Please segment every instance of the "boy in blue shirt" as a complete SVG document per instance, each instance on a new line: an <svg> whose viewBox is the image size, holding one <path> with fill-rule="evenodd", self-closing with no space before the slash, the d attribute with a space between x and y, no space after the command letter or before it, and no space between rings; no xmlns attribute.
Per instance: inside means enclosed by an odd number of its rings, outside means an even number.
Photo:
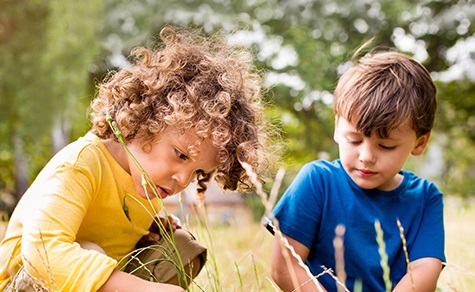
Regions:
<svg viewBox="0 0 475 292"><path fill-rule="evenodd" d="M316 161L305 164L273 210L273 217L283 235L315 276L323 272L325 268L335 270L335 250L333 244L336 227L341 224L345 226L344 243L344 264L346 276L345 286L352 292L356 281L362 281L363 291L385 291L386 287L376 237L375 222L379 220L383 232L390 273L390 280L393 291L434 291L445 259L444 250L443 203L442 194L433 183L401 169L409 156L422 154L427 146L433 125L436 108L436 89L428 72L423 66L408 56L393 52L377 52L363 57L340 78L334 93L335 130L334 139L339 147L340 158L332 162ZM271 258L271 270L274 281L285 291L292 291L299 287L301 291L337 291L336 279L326 272L317 278L320 287L310 281L310 276L293 256L287 258L283 252L284 246L279 236L275 236ZM398 219L404 229L405 244L401 238ZM410 270L406 262L404 247L407 248Z"/></svg>

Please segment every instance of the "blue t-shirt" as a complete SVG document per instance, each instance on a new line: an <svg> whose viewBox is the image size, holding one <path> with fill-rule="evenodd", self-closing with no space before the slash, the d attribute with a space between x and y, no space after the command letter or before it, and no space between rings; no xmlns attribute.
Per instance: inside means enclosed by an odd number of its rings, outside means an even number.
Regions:
<svg viewBox="0 0 475 292"><path fill-rule="evenodd" d="M352 291L356 279L361 279L364 291L384 291L385 287L376 238L375 221L379 220L383 231L390 270L390 279L395 286L407 272L406 260L397 220L399 219L403 228L410 261L426 257L433 257L445 261L444 246L443 205L442 194L433 183L418 177L411 172L400 170L404 181L393 191L383 191L375 189L365 190L356 185L345 171L339 160L328 162L319 160L305 164L273 210L273 216L277 219L280 231L308 247L310 252L306 263L314 276L322 272L322 266L335 270L335 263L333 241L337 225L342 224L347 228L344 237L344 263L347 276L347 288ZM336 282L329 274L317 278L328 291L336 291Z"/></svg>

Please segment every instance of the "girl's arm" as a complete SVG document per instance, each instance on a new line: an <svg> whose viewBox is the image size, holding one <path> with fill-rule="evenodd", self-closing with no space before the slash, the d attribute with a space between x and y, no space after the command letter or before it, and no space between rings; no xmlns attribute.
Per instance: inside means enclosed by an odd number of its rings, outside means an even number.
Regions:
<svg viewBox="0 0 475 292"><path fill-rule="evenodd" d="M283 246L279 236L275 235L271 255L271 274L273 279L280 288L284 291L293 291L299 287L301 292L326 291L319 283L321 290L318 289L305 270L298 264L298 260L293 256L292 256L290 251L287 247ZM303 261L301 262L305 262L308 256L310 250L306 246L295 240L287 236L283 235ZM295 276L297 283L294 284L292 278ZM290 260L290 266L288 263Z"/></svg>
<svg viewBox="0 0 475 292"><path fill-rule="evenodd" d="M438 278L442 270L442 263L440 259L434 258L421 258L410 263L411 267L411 272L406 274L396 286L393 291L396 292L414 291L423 292L432 292L436 290ZM412 283L414 283L414 288L413 290ZM412 274L412 280L410 279Z"/></svg>
<svg viewBox="0 0 475 292"><path fill-rule="evenodd" d="M142 279L138 277L125 272L114 270L108 279L102 287L98 291L102 292L113 291L125 291L153 291L157 292L161 291L180 292L186 291L181 287L169 284L157 283L150 282ZM89 242L79 242L82 248L90 250L94 250L99 252L105 254L104 250L96 244Z"/></svg>
<svg viewBox="0 0 475 292"><path fill-rule="evenodd" d="M125 272L114 270L110 277L105 283L97 292L107 292L109 291L113 292L117 291L124 292L145 291L143 292L152 291L157 292L161 291L172 292L184 292L185 290L178 286L168 284L152 282L147 281L133 275L129 274Z"/></svg>

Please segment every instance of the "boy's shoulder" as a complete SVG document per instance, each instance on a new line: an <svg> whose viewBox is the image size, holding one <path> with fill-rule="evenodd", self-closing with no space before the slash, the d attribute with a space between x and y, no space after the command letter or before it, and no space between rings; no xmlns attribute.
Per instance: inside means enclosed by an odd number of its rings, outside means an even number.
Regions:
<svg viewBox="0 0 475 292"><path fill-rule="evenodd" d="M316 160L305 163L302 168L302 171L310 172L316 174L314 173L319 173L323 175L340 175L344 173L344 169L341 163L340 159L338 159L331 161L321 159L317 160Z"/></svg>
<svg viewBox="0 0 475 292"><path fill-rule="evenodd" d="M400 173L404 176L403 183L407 189L419 189L419 191L434 193L440 193L440 191L434 182L426 178L422 177L411 171L407 170L400 170Z"/></svg>
<svg viewBox="0 0 475 292"><path fill-rule="evenodd" d="M317 185L317 184L328 185L341 184L349 179L348 175L345 171L339 159L331 161L325 160L316 160L305 163L301 168L296 178L297 184L307 181L311 181L312 184Z"/></svg>
<svg viewBox="0 0 475 292"><path fill-rule="evenodd" d="M309 179L316 180L326 185L332 184L332 185L336 184L342 187L348 184L355 186L354 183L344 169L340 159L336 159L332 161L322 160L316 160L308 162L302 166L300 177L304 180L306 176ZM413 172L408 170L400 170L400 172L403 176L403 180L399 187L390 192L396 194L407 193L405 192L421 195L442 195L435 183L428 179L420 176ZM358 188L354 186L353 190L358 190Z"/></svg>

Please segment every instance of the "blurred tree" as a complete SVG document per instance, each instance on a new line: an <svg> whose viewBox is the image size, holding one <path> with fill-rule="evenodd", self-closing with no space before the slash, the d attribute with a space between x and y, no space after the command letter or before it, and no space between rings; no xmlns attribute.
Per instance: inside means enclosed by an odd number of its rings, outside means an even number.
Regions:
<svg viewBox="0 0 475 292"><path fill-rule="evenodd" d="M98 33L102 12L102 6L97 1L91 0L81 1L63 0L61 1L48 1L50 14L47 20L48 27L46 32L47 48L43 56L43 64L51 83L46 94L54 98L54 108L52 131L52 140L53 152L57 152L69 143L74 120L80 118L83 122L84 112L84 105L88 104L90 100L89 84L89 75L99 53L101 44Z"/></svg>
<svg viewBox="0 0 475 292"><path fill-rule="evenodd" d="M299 158L300 163L310 156L317 158L322 151L329 153L332 158L337 156L330 142L332 137L333 119L331 108L332 96L327 93L333 92L338 76L352 64L348 62L354 51L369 39L374 38L372 45L394 49L410 54L420 61L433 73L436 80L441 76L441 72L447 72L453 67L465 62L465 75L472 71L472 79L467 82L471 87L465 86L468 96L473 96L475 53L474 35L475 3L468 1L420 1L392 0L340 1L331 0L303 1L253 1L256 5L251 12L251 19L257 19L253 31L262 32L270 44L265 42L253 42L257 47L258 57L275 86L274 91L276 104L294 118L287 118L288 123L283 122L283 126L292 144L293 156ZM439 97L442 105L446 99L451 105L453 110L474 114L459 99L459 95L440 90ZM466 42L465 51L467 58L460 60L454 57L451 63L448 53L461 42ZM438 82L440 89L444 87L445 82ZM450 129L438 127L436 130L445 131ZM462 119L458 121L465 125L467 119ZM274 52L266 56L265 50ZM459 49L451 54L458 55ZM463 75L457 78L464 79Z"/></svg>
<svg viewBox="0 0 475 292"><path fill-rule="evenodd" d="M444 134L441 143L444 150L444 158L445 166L441 175L441 180L445 188L446 192L466 197L475 196L475 89L475 81L464 78L461 80L455 80L448 82L438 82L439 97L441 109L437 125L440 132ZM472 65L473 70L475 71L475 66Z"/></svg>
<svg viewBox="0 0 475 292"><path fill-rule="evenodd" d="M97 54L100 43L97 38L97 24L101 6L95 1L54 1L38 0L34 1L22 0L16 1L0 0L0 38L1 42L0 51L1 60L0 75L0 109L1 135L0 150L4 157L10 161L14 167L8 168L14 173L0 172L5 177L1 179L7 188L11 189L18 197L22 195L31 181L31 179L52 155L69 142L69 132L74 119L79 114L75 107L82 101L80 97L85 95L89 84L88 69ZM84 126L84 118L80 121ZM45 147L53 147L46 151Z"/></svg>
<svg viewBox="0 0 475 292"><path fill-rule="evenodd" d="M47 7L42 3L22 0L18 1L10 1L2 0L0 12L0 39L1 43L0 50L1 65L0 70L0 112L1 132L0 147L2 154L2 164L11 166L1 171L0 187L24 192L28 185L28 166L25 150L26 144L38 138L39 129L44 129L50 115L37 115L40 107L50 105L48 98L44 95L38 94L46 85L41 81L43 75L40 69L41 65L41 59L45 46L45 41L41 36L46 26L44 19L47 14Z"/></svg>
<svg viewBox="0 0 475 292"><path fill-rule="evenodd" d="M463 0L367 0L356 1L334 0L192 0L183 1L117 0L103 0L103 15L100 6L90 0L76 3L71 0L55 2L47 1L1 0L0 52L5 61L0 70L2 97L0 111L8 113L0 117L2 123L0 135L12 138L14 121L31 119L29 133L42 133L31 129L47 123L63 130L74 124L69 121L74 113L83 114L83 110L74 110L77 98L85 93L80 84L88 70L93 73L93 78L101 79L107 71L128 65L127 56L133 47L139 45L154 46L159 30L165 25L202 27L205 33L220 31L227 35L231 44L251 48L255 54L258 69L263 71L267 99L276 105L268 112L283 131L287 144L286 160L290 174L307 161L320 157L335 158L338 152L332 140L333 132L332 93L339 75L351 66L351 57L357 48L367 41L373 39L370 49L375 46L393 49L412 55L431 71L439 89L440 116L435 129L444 139L436 140L446 149L439 179L447 184L447 189L456 190L448 185L461 173L457 187L475 181L469 164L459 163L463 161L475 161L475 151L469 151L475 144L473 109L475 74L475 27L475 2ZM33 96L52 109L57 105L70 109L61 115L43 115L43 119L34 118L40 108L33 110L22 104L20 97L27 100ZM102 51L94 65L88 67L96 51L95 27L100 24ZM1 141L0 159L13 160L14 155L1 149L11 149L15 139L9 138L8 145ZM18 81L35 71L35 77L26 88ZM46 76L54 72L47 83L36 71ZM418 168L419 161L409 166ZM48 92L40 98L38 92ZM90 100L83 98L84 105ZM30 141L26 138L19 141Z"/></svg>
<svg viewBox="0 0 475 292"><path fill-rule="evenodd" d="M201 26L207 32L219 30L232 35L230 41L235 44L254 47L257 63L266 73L266 84L270 87L269 96L281 111L275 115L282 116L281 126L285 128L292 147L293 156L297 155L299 161L318 156L323 150L334 157L336 151L330 151L333 126L331 107L333 90L339 75L351 65L350 59L354 51L365 42L373 38L373 46L395 49L412 55L434 73L446 71L451 66L446 53L462 40L473 39L475 30L472 22L475 16L475 6L472 2L444 0L433 1L425 0L368 0L360 1L330 0L300 0L296 1L278 0L215 0L161 1L160 4L144 0L137 1L107 0L108 19L105 28L105 48L110 57L109 66L120 66L127 63L121 63L132 47L141 44L151 45L164 24L183 26Z"/></svg>

